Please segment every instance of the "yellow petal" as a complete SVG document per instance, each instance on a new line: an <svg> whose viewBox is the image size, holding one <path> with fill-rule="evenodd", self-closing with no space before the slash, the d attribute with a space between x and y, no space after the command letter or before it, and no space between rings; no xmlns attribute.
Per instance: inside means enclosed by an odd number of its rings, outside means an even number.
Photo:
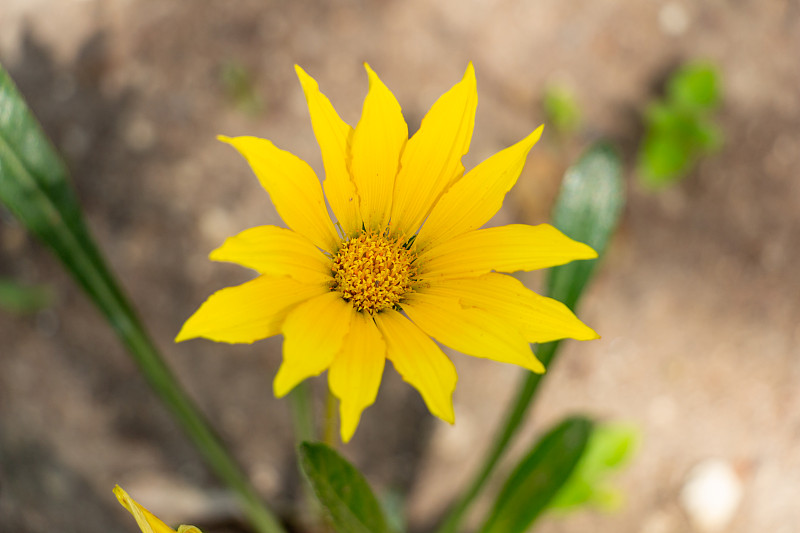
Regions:
<svg viewBox="0 0 800 533"><path fill-rule="evenodd" d="M457 376L454 365L434 342L417 327L396 311L390 310L375 314L375 321L385 340L387 349L387 356L403 379L418 390L431 413L445 421L452 424L455 420L452 401L452 396L456 386Z"/></svg>
<svg viewBox="0 0 800 533"><path fill-rule="evenodd" d="M473 130L477 98L476 81L473 67L470 63L461 81L454 86L437 100L423 119L420 128L409 141L402 156L400 168L395 186L391 217L393 231L397 234L411 235L417 231L444 190L460 177L464 169L461 159L468 150Z"/></svg>
<svg viewBox="0 0 800 533"><path fill-rule="evenodd" d="M589 259L597 257L596 252L589 246L571 239L552 226L545 224L534 226L514 224L505 226L476 230L458 236L423 252L418 258L419 274L423 279L473 277L494 271L501 272L527 271L555 266L579 259Z"/></svg>
<svg viewBox="0 0 800 533"><path fill-rule="evenodd" d="M343 300L341 294L329 291L297 306L289 313L282 326L282 332L284 336L283 353L283 361L273 383L275 397L283 397L304 379L318 375L330 366L335 356L340 350L345 336L348 332L355 311L351 305Z"/></svg>
<svg viewBox="0 0 800 533"><path fill-rule="evenodd" d="M121 505L131 513L143 533L177 533L173 529L169 527L163 522L134 500L117 484L113 491Z"/></svg>
<svg viewBox="0 0 800 533"><path fill-rule="evenodd" d="M329 217L319 181L309 165L289 152L279 149L271 141L254 137L231 137L218 136L218 139L234 147L245 157L264 188L268 193L279 215L290 228L306 237L315 245L328 252L334 252L340 241Z"/></svg>
<svg viewBox="0 0 800 533"><path fill-rule="evenodd" d="M566 305L556 300L539 295L525 287L521 282L509 275L492 273L475 278L447 280L432 282L429 288L424 289L425 293L456 299L463 308L475 307L488 312L513 325L521 331L526 341L538 343L547 342L565 338L588 340L600 338L596 332L581 322Z"/></svg>
<svg viewBox="0 0 800 533"><path fill-rule="evenodd" d="M544 373L544 367L532 352L529 344L515 325L494 314L475 307L464 308L456 298L420 292L411 294L403 304L403 309L409 317L418 327L441 343L468 355L514 364L538 373Z"/></svg>
<svg viewBox="0 0 800 533"><path fill-rule="evenodd" d="M257 226L243 231L225 241L222 246L211 252L210 259L215 261L232 262L271 276L289 276L301 282L314 283L332 283L331 260L307 239L294 231L274 226Z"/></svg>
<svg viewBox="0 0 800 533"><path fill-rule="evenodd" d="M328 377L330 390L340 401L341 438L344 443L348 442L356 430L362 411L367 407L373 404L376 399L384 368L386 353L386 345L372 318L365 313L355 312L347 335L340 350L330 367Z"/></svg>
<svg viewBox="0 0 800 533"><path fill-rule="evenodd" d="M363 106L362 115L353 135L351 170L359 198L362 218L367 229L383 229L388 221L392 199L392 194L401 154L408 139L408 131L399 105L394 96L369 66L365 65L369 78L369 91Z"/></svg>
<svg viewBox="0 0 800 533"><path fill-rule="evenodd" d="M528 153L541 136L543 126L541 126L522 140L485 160L459 180L444 194L434 207L416 239L416 243L418 250L440 243L466 232L482 227L501 208L505 194L515 185L523 167Z"/></svg>
<svg viewBox="0 0 800 533"><path fill-rule="evenodd" d="M175 340L179 342L198 337L204 337L218 342L239 343L250 343L280 333L280 327L290 309L301 302L329 291L328 287L323 284L312 284L302 283L289 277L260 276L255 279L238 286L226 288L212 294L185 323Z"/></svg>
<svg viewBox="0 0 800 533"><path fill-rule="evenodd" d="M313 129L320 147L326 176L323 185L325 193L332 210L345 234L350 235L362 228L356 189L349 172L350 148L354 129L340 118L330 101L319 89L318 83L301 68L295 64L295 68L306 98Z"/></svg>

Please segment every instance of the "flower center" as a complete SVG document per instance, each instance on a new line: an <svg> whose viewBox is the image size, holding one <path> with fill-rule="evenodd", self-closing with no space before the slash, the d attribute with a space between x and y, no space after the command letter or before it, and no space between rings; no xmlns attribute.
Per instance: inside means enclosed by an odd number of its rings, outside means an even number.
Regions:
<svg viewBox="0 0 800 533"><path fill-rule="evenodd" d="M371 232L366 232L343 243L333 260L332 270L335 281L333 289L341 292L346 300L352 303L355 309L373 314L383 309L397 305L405 294L412 291L411 286L416 269L413 264L414 255L396 239L388 238L382 234Z"/></svg>

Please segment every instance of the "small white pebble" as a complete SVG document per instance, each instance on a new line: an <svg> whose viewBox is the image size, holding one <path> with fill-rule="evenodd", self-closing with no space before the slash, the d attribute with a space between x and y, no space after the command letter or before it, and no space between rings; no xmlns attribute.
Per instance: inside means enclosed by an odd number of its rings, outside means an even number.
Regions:
<svg viewBox="0 0 800 533"><path fill-rule="evenodd" d="M743 489L741 480L733 468L727 461L716 458L704 461L695 466L690 472L680 494L680 501L690 520L696 530L705 533L714 533L722 531L726 528L732 519L741 501Z"/></svg>

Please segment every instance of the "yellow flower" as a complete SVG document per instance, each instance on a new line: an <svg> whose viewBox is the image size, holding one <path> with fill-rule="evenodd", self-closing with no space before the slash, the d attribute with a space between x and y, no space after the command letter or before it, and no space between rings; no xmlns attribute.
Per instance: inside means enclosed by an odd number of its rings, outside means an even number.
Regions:
<svg viewBox="0 0 800 533"><path fill-rule="evenodd" d="M529 345L569 337L582 340L598 338L596 333L579 321L563 303L537 295L506 273L533 270L597 256L591 248L568 238L550 225L511 225L478 230L500 209L504 197L517 180L529 151L541 135L542 127L463 174L462 157L468 151L478 99L474 71L470 63L462 80L436 101L411 139L397 100L368 65L369 89L356 129L343 122L311 76L295 67L307 100L313 129L321 150L326 179L322 185L308 164L266 140L252 137L219 137L245 156L289 230L269 225L251 228L231 238L209 255L212 260L233 262L257 270L260 275L252 281L216 292L187 320L175 341L201 337L229 343L246 343L283 333L283 361L274 381L274 393L281 398L303 380L327 370L330 390L340 401L341 437L346 443L354 433L363 410L374 402L387 357L405 380L417 389L433 414L453 424L452 395L458 378L452 363L432 339L466 354L514 364L535 372L545 371ZM337 223L329 218L326 198Z"/></svg>
<svg viewBox="0 0 800 533"><path fill-rule="evenodd" d="M199 529L193 526L182 525L178 528L177 532L166 525L160 520L130 497L119 485L116 485L113 491L121 505L127 509L132 514L138 525L143 533L202 533Z"/></svg>

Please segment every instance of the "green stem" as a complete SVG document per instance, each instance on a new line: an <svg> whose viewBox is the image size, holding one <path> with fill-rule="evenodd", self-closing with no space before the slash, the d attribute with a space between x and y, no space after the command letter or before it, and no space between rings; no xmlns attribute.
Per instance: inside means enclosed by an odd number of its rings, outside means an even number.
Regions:
<svg viewBox="0 0 800 533"><path fill-rule="evenodd" d="M180 385L136 319L129 313L124 311L127 307L126 302L115 301L105 310L146 379L163 403L172 413L217 476L233 490L244 512L253 528L260 533L283 533L284 530L275 517L264 505L259 496L217 435L213 431L197 407Z"/></svg>
<svg viewBox="0 0 800 533"><path fill-rule="evenodd" d="M336 399L332 392L328 389L326 401L325 422L323 438L323 442L330 447L334 449L336 448Z"/></svg>
<svg viewBox="0 0 800 533"><path fill-rule="evenodd" d="M455 533L473 501L480 492L491 473L506 450L511 440L518 430L530 406L534 396L544 375L527 372L524 377L517 391L515 401L507 412L506 418L501 430L496 435L494 442L486 456L483 465L459 500L452 506L441 526L437 529L437 533ZM550 368L561 342L553 342L540 345L536 355L546 367Z"/></svg>
<svg viewBox="0 0 800 533"><path fill-rule="evenodd" d="M79 206L67 181L66 171L8 76L0 65L0 96L4 112L0 118L0 201L9 207L26 227L50 247L108 320L156 394L180 424L214 472L234 491L249 521L258 533L284 533L283 529L269 510L264 506L255 490L189 396L182 388L162 358L137 317L132 306L104 261L85 224Z"/></svg>
<svg viewBox="0 0 800 533"><path fill-rule="evenodd" d="M198 408L182 387L168 367L137 317L130 303L120 288L85 229L84 238L77 242L73 234L60 225L53 230L60 238L53 241L46 239L63 261L65 266L83 287L105 316L125 346L152 389L182 427L213 471L235 494L250 523L258 533L281 533L285 531L271 512L264 504L238 465L230 455L222 441L214 432Z"/></svg>
<svg viewBox="0 0 800 533"><path fill-rule="evenodd" d="M303 381L295 387L289 395L296 445L298 446L303 442L307 441L312 442L316 440L316 433L315 429L311 390L310 385L307 381Z"/></svg>

